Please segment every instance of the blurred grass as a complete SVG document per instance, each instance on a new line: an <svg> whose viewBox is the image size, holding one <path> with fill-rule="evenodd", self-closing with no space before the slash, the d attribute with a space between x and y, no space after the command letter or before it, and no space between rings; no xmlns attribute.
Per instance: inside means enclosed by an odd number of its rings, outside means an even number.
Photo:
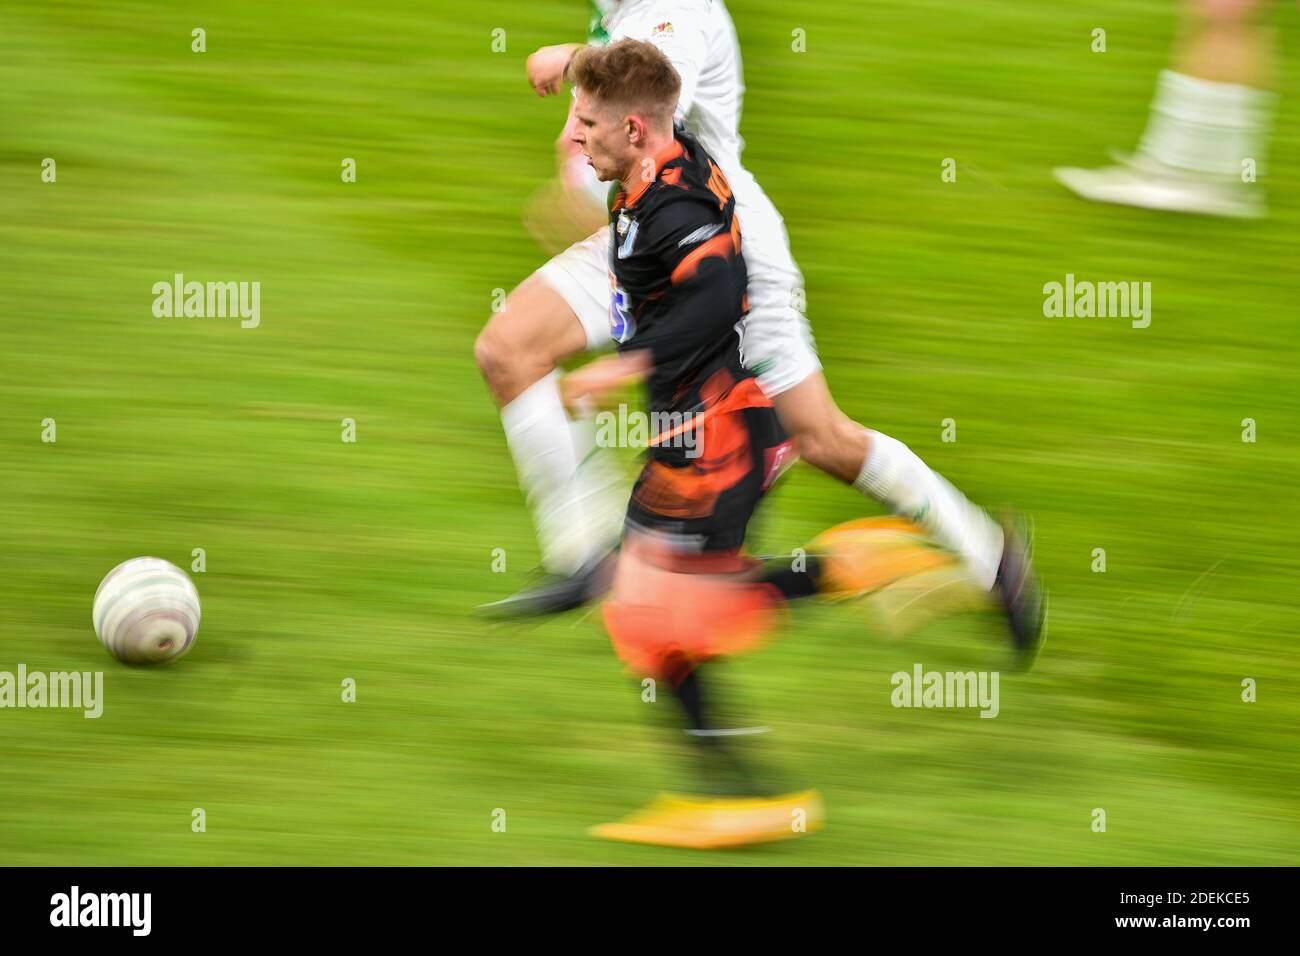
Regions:
<svg viewBox="0 0 1300 956"><path fill-rule="evenodd" d="M1175 25L1171 5L1110 1L1071 11L999 0L789 4L733 0L747 67L746 158L787 218L828 376L847 411L906 441L977 499L1033 511L1053 606L1051 641L1032 676L1003 678L1001 715L891 709L889 677L895 670L997 668L1003 663L999 622L981 614L946 620L896 644L850 608L805 607L777 645L729 668L729 697L776 731L764 746L793 779L823 788L830 827L800 843L719 857L601 844L582 834L677 781L670 752L590 615L577 613L536 626L485 627L469 609L518 585L536 553L496 415L470 357L495 289L509 289L543 258L518 224L521 200L547 177L564 102L534 98L522 80L523 59L539 44L582 38L583 4L553 0L440 7L414 2L342 8L309 4L6 3L0 21L0 669L106 669L105 716L93 722L72 711L0 711L0 864L756 863L1085 864L1290 864L1300 848L1295 634L1297 191L1300 163L1295 70L1285 70L1267 222L1242 225L1083 205L1053 184L1052 165L1096 162L1136 139ZM104 656L89 625L90 600L101 575L126 556L156 553L188 568L192 548L205 548L204 622L195 651L174 668L126 670ZM856 495L803 468L773 498L754 545L784 550L866 508ZM1043 318L1042 286L1067 274L1153 283L1154 324ZM262 283L262 323L151 318L151 285L173 275ZM1294 54L1300 32L1292 7L1279 16L1284 49ZM342 157L358 160L358 183L339 182ZM1108 53L1088 51L1095 26L1108 29ZM39 181L44 156L58 160L58 184ZM508 574L490 573L492 548L507 549ZM1241 678L1258 680L1258 703L1240 702ZM1091 808L1107 809L1108 833L1091 833ZM206 28L208 53L189 52L193 27ZM340 442L340 419L357 420L357 444ZM958 160L957 183L939 181L942 158ZM958 442L940 443L940 421L957 420ZM1239 440L1244 417L1258 421L1258 443ZM45 417L57 420L57 444L38 440ZM345 676L358 682L357 703L339 702ZM807 53L790 52L793 28L807 30ZM189 831L194 807L206 809L208 832ZM506 29L507 52L491 53L491 30ZM1107 573L1089 571L1096 547L1107 549ZM507 809L507 833L489 829L495 807Z"/></svg>

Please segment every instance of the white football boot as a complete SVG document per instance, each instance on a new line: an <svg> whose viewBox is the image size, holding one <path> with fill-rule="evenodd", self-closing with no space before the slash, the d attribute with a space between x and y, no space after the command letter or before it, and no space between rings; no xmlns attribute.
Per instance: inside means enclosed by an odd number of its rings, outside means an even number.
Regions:
<svg viewBox="0 0 1300 956"><path fill-rule="evenodd" d="M1260 187L1228 178L1197 176L1142 157L1117 157L1120 161L1115 165L1094 169L1059 167L1052 171L1056 179L1077 195L1090 201L1117 204L1156 210L1258 220L1268 213Z"/></svg>

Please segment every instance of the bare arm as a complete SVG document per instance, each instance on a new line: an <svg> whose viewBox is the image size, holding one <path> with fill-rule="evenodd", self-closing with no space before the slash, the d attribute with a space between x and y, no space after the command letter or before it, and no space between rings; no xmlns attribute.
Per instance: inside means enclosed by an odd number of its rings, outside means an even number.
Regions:
<svg viewBox="0 0 1300 956"><path fill-rule="evenodd" d="M622 384L644 377L651 369L650 353L644 349L618 354L605 355L583 366L564 377L561 383L561 393L567 407L580 411L587 407L600 404L605 395Z"/></svg>
<svg viewBox="0 0 1300 956"><path fill-rule="evenodd" d="M526 60L526 72L529 83L540 96L557 94L562 91L565 74L570 61L575 52L585 44L568 43L539 48Z"/></svg>
<svg viewBox="0 0 1300 956"><path fill-rule="evenodd" d="M567 121L554 143L558 176L541 187L526 203L523 218L525 226L537 242L550 254L555 254L600 229L608 220L608 186L599 182L588 165L581 149L572 139L575 124L574 101L570 100Z"/></svg>

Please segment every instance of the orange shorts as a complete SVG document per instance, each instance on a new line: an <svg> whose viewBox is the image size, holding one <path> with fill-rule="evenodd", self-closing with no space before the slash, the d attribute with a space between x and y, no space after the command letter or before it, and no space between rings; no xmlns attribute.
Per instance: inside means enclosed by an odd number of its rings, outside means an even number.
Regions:
<svg viewBox="0 0 1300 956"><path fill-rule="evenodd" d="M697 663L713 657L738 653L758 645L777 625L784 602L776 589L744 577L755 564L742 553L747 526L759 502L780 472L795 459L793 444L781 429L771 403L753 378L736 379L725 369L712 375L700 391L704 402L701 455L688 461L649 460L636 484L628 510L628 524L611 595L603 609L605 625L618 656L635 672L663 676L670 661Z"/></svg>
<svg viewBox="0 0 1300 956"><path fill-rule="evenodd" d="M653 540L643 535L629 534L620 553L612 594L603 607L604 623L618 657L636 674L663 676L670 662L683 659L694 665L722 655L734 655L760 646L779 624L785 604L775 587L744 579L740 570L751 562L735 556L699 556L696 570L687 571L679 556L667 556Z"/></svg>

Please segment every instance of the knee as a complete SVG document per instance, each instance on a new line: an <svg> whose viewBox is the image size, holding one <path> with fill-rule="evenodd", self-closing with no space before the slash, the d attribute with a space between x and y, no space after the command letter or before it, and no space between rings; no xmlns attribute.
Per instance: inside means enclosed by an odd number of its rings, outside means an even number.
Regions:
<svg viewBox="0 0 1300 956"><path fill-rule="evenodd" d="M474 355L475 361L484 378L490 382L501 375L509 360L510 352L496 323L495 316L488 320L474 342Z"/></svg>
<svg viewBox="0 0 1300 956"><path fill-rule="evenodd" d="M474 357L483 377L493 392L508 401L513 395L541 377L554 366L527 338L516 334L519 330L506 323L500 313L492 316L479 334L474 344Z"/></svg>

